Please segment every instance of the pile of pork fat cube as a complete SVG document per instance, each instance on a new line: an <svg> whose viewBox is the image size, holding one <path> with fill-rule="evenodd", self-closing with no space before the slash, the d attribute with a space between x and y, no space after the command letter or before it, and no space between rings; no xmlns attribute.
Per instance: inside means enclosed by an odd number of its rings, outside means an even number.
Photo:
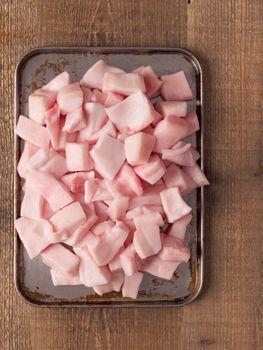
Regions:
<svg viewBox="0 0 263 350"><path fill-rule="evenodd" d="M85 74L80 82L73 82L67 71L58 75L47 84L33 92L28 98L29 116L20 115L15 132L25 143L17 168L20 177L24 179L22 204L19 218L14 222L17 232L30 258L40 255L44 264L50 268L51 277L54 285L84 285L92 288L99 296L112 291L121 292L123 297L136 298L145 272L170 281L180 263L187 263L190 257L190 251L184 244L186 230L192 218L192 209L184 199L197 188L208 184L206 177L196 162L200 157L197 150L183 139L199 130L199 121L196 112L187 113L187 102L194 98L184 71L179 71L159 78L150 66L144 66L128 73L99 59Z"/></svg>

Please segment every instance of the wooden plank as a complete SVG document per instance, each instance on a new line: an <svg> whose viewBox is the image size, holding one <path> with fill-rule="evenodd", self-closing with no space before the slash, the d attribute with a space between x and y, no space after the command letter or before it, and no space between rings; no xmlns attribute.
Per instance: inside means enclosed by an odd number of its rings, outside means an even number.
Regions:
<svg viewBox="0 0 263 350"><path fill-rule="evenodd" d="M68 0L64 1L38 0L3 0L0 7L1 62L0 109L1 113L0 132L1 155L0 160L1 177L0 198L1 221L0 250L0 348L25 350L68 349L163 349L263 349L263 292L261 220L262 216L262 126L263 14L263 4L261 0L223 0L216 2L205 0L180 1L138 0L108 0L102 1ZM205 157L207 171L213 186L206 190L207 211L205 228L206 234L206 278L204 291L199 299L189 306L178 309L102 309L96 310L74 309L38 309L25 305L18 296L13 286L12 249L13 210L12 205L12 126L13 76L16 63L20 55L30 48L40 45L115 45L126 46L139 45L174 46L188 48L196 53L204 67L205 85L205 114L206 128Z"/></svg>
<svg viewBox="0 0 263 350"><path fill-rule="evenodd" d="M260 247L262 244L261 229L262 205L262 169L257 169L262 160L262 111L260 111L262 87L263 52L262 39L263 27L262 23L263 3L259 1L221 1L215 6L209 1L193 1L188 9L188 48L199 54L205 70L205 157L207 170L212 183L211 188L207 191L206 220L205 230L206 234L206 260L212 263L206 264L205 273L208 277L204 295L199 304L186 309L186 317L191 320L190 327L199 322L198 331L202 346L209 345L209 349L261 349L263 345L259 327L262 322L262 316L258 312L262 306L262 279L260 283L260 272L262 268ZM182 337L186 341L185 348L196 347L197 328L189 337L185 327Z"/></svg>
<svg viewBox="0 0 263 350"><path fill-rule="evenodd" d="M1 175L0 198L0 228L1 232L0 237L0 303L1 307L0 316L0 349L30 349L30 328L26 324L30 318L30 309L24 305L15 291L13 280L13 268L12 264L13 250L13 201L12 197L13 185L13 167L12 163L13 155L13 79L16 62L19 56L27 46L37 45L33 38L34 30L31 26L35 17L34 11L30 10L27 14L28 7L24 1L25 11L22 11L21 6L17 6L12 2L5 1L1 2L0 13L0 60L1 83L0 92L0 112L1 116L0 129L0 146L1 152L0 163Z"/></svg>

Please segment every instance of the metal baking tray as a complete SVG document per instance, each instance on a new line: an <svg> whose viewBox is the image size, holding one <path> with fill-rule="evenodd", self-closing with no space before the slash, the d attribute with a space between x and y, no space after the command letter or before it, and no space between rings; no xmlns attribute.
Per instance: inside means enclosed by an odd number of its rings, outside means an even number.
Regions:
<svg viewBox="0 0 263 350"><path fill-rule="evenodd" d="M191 252L191 259L188 264L181 264L177 270L172 280L168 281L157 278L150 275L145 275L138 296L137 300L122 298L120 294L114 292L101 296L95 295L92 289L84 286L65 286L53 287L48 268L42 263L40 257L30 260L16 232L14 236L14 277L17 290L21 297L28 303L36 306L49 307L142 307L165 306L177 306L184 305L194 300L200 292L203 281L203 216L204 212L203 189L199 188L186 200L193 206L193 219L186 234L186 240ZM151 65L158 74L172 73L184 69L195 96L195 102L189 104L189 109L195 109L198 115L201 127L200 131L190 138L191 142L196 146L201 155L199 164L203 169L203 113L202 84L202 71L198 61L190 52L176 48L141 48L137 47L125 48L109 47L105 48L83 47L41 47L30 50L22 57L17 66L15 76L15 125L20 114L28 115L28 108L27 101L30 94L36 89L47 83L53 77L66 69L75 80L79 80L87 69L99 59L103 59L107 62L129 71L143 65ZM15 182L14 202L15 208L15 218L19 217L23 183L15 170L24 144L15 135L15 160L14 164Z"/></svg>

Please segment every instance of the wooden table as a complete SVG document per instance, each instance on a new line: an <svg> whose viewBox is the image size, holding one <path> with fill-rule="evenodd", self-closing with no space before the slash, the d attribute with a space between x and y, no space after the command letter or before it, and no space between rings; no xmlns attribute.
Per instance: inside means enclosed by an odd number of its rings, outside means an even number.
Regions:
<svg viewBox="0 0 263 350"><path fill-rule="evenodd" d="M262 151L263 63L263 0L192 0L190 4L185 0L104 0L99 1L77 0L2 0L0 11L1 84L0 105L1 182L0 205L1 214L0 257L0 349L28 350L83 349L141 349L186 350L190 349L233 350L263 350L263 314L262 193L263 155ZM104 46L129 46L133 45L182 47L191 50L200 60L204 68L205 84L205 163L211 186L205 190L206 207L205 242L206 248L205 283L202 295L190 305L177 309L38 309L26 305L16 293L13 282L12 254L13 250L13 202L12 198L13 178L12 165L13 143L13 81L15 65L22 54L29 49L39 45Z"/></svg>

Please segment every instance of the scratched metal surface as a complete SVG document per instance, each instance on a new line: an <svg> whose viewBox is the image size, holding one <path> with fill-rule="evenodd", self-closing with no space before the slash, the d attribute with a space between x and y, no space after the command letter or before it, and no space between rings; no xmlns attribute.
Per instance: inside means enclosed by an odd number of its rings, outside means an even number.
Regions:
<svg viewBox="0 0 263 350"><path fill-rule="evenodd" d="M193 219L187 231L186 242L191 251L191 259L189 263L180 265L175 273L174 278L170 281L163 280L146 274L141 285L137 301L122 298L119 293L110 293L103 296L96 296L92 289L82 286L65 286L53 287L48 267L44 265L39 257L30 260L15 232L15 252L14 256L15 272L15 281L18 292L28 302L35 305L44 306L148 306L154 305L159 306L165 305L174 306L186 304L196 297L201 287L203 278L203 258L202 254L203 246L202 238L203 232L203 196L202 189L198 189L186 200L193 207ZM68 71L76 81L80 79L88 68L98 60L102 58L107 62L129 71L143 65L151 65L158 75L184 70L194 93L195 101L188 104L188 110L196 109L198 114L201 126L201 131L187 139L202 153L202 79L200 66L192 55L180 49L152 49L130 48L126 49L110 48L39 48L30 52L23 57L18 65L16 75L15 122L20 114L28 115L28 96L36 89L47 83L53 77L64 70ZM15 216L19 216L22 191L22 183L16 176L15 197ZM23 146L21 140L15 139L16 149L16 164ZM201 166L203 161L201 156L200 162Z"/></svg>

